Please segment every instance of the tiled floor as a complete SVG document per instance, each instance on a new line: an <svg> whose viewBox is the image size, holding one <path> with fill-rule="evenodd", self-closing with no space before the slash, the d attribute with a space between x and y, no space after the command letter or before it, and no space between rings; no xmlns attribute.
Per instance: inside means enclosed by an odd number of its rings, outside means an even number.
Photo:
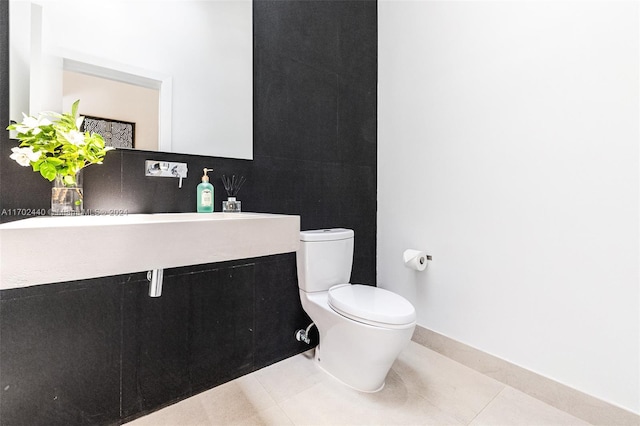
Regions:
<svg viewBox="0 0 640 426"><path fill-rule="evenodd" d="M131 422L129 426L192 425L480 425L587 425L587 423L443 356L412 341L395 363L387 378L385 389L375 394L361 393L348 388L317 368L310 353L295 356Z"/></svg>

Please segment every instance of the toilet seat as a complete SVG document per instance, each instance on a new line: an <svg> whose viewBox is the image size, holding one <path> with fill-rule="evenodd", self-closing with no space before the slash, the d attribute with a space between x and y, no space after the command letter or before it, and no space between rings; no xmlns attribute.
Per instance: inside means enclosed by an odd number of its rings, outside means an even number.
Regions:
<svg viewBox="0 0 640 426"><path fill-rule="evenodd" d="M401 296L386 290L376 287L365 285L340 284L332 287L328 291L328 304L336 312L346 317L356 321L371 325L388 328L396 328L414 324L416 317L415 309L411 303Z"/></svg>

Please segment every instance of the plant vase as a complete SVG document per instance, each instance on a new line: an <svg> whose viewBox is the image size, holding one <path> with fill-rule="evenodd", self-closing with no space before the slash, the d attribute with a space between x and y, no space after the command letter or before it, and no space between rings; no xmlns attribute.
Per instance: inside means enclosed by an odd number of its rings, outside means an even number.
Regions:
<svg viewBox="0 0 640 426"><path fill-rule="evenodd" d="M75 176L75 183L71 184L65 182L62 176L57 175L52 183L51 198L51 216L70 216L83 214L83 173L81 169Z"/></svg>

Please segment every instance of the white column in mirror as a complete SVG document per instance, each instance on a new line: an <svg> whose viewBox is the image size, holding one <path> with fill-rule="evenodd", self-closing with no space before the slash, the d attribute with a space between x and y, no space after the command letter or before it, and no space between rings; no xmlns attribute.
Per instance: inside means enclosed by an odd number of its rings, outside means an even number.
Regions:
<svg viewBox="0 0 640 426"><path fill-rule="evenodd" d="M31 11L32 7L39 7L26 2L12 2L9 10L11 22L9 40L10 45L9 54L9 63L10 67L9 76L11 92L10 101L10 119L16 121L20 121L22 117L21 112L29 113L29 107L30 77L29 73L31 58Z"/></svg>
<svg viewBox="0 0 640 426"><path fill-rule="evenodd" d="M62 89L61 70L61 59L44 53L43 46L42 18L43 14L42 6L28 2L11 2L10 9L10 19L12 23L10 27L10 85L11 89L10 104L10 120L21 121L23 113L31 115L47 110L60 111L62 105L61 98Z"/></svg>

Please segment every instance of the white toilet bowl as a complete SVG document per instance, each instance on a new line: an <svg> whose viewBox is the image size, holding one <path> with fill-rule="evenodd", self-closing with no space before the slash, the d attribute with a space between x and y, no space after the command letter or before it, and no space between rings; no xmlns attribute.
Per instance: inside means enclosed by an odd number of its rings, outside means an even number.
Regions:
<svg viewBox="0 0 640 426"><path fill-rule="evenodd" d="M384 387L385 378L395 359L409 342L415 328L416 313L412 304L401 296L377 287L349 284L353 260L354 230L338 228L306 231L300 232L301 244L296 256L299 292L302 306L319 331L319 343L316 349L316 361L321 368L350 387L366 392L376 392Z"/></svg>
<svg viewBox="0 0 640 426"><path fill-rule="evenodd" d="M397 357L409 342L415 328L415 309L407 300L398 295L383 289L362 285L340 284L327 291L308 293L301 289L300 296L303 308L314 322L318 329L321 340L315 352L315 359L319 366L328 373L345 384L357 390L367 392L376 392L384 387L386 375Z"/></svg>

